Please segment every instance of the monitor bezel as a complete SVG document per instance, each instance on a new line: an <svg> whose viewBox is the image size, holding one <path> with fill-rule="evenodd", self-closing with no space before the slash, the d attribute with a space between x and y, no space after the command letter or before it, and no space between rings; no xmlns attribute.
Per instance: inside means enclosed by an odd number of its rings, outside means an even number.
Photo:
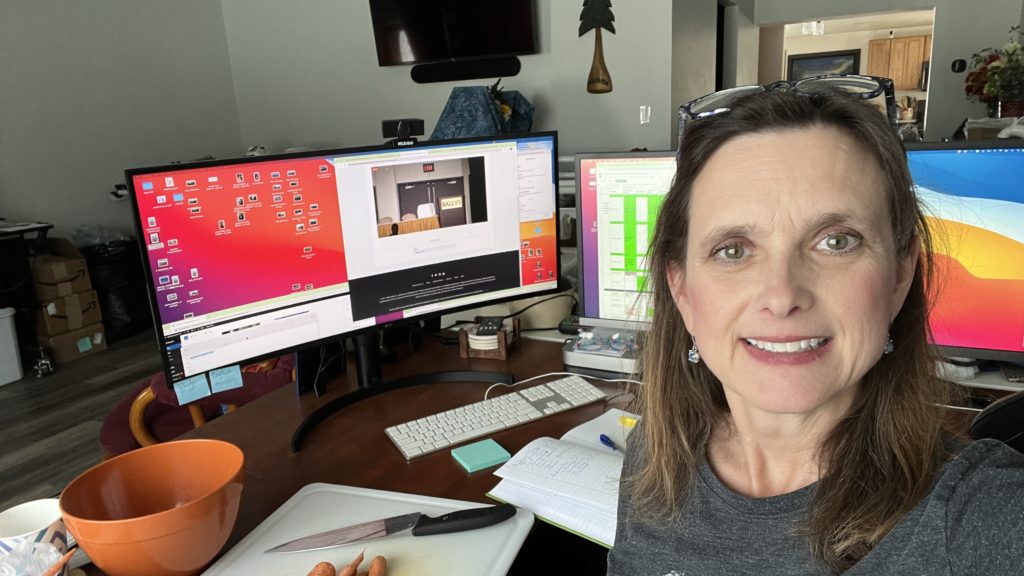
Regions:
<svg viewBox="0 0 1024 576"><path fill-rule="evenodd" d="M128 169L124 171L131 207L132 226L144 268L147 298L154 323L155 340L168 387L192 377L192 375L172 382L170 361L164 351L165 334L158 310L158 304L151 266L144 241L146 237L142 225L134 182L134 176L170 171L208 168L229 165L243 165L296 159L415 149L507 140L512 141L550 137L552 141L552 185L556 242L560 235L560 224L557 212L558 186L558 131L540 131L438 140L423 140L397 147L394 142L355 147L342 147L258 156L248 156L152 165ZM247 365L255 362L373 332L495 304L555 295L561 292L557 282L555 286L523 294L505 297L449 308L445 308L419 315L347 331L253 356L232 365ZM561 271L561 250L555 250L555 267Z"/></svg>
<svg viewBox="0 0 1024 576"><path fill-rule="evenodd" d="M962 140L935 142L908 142L904 144L905 152L934 151L981 150L1006 149L1024 150L1024 139L990 139L988 140ZM932 345L942 357L986 361L1018 363L1024 363L1024 352L978 348L960 347L934 344L929 327L929 340ZM929 309L934 305L934 296L929 295Z"/></svg>
<svg viewBox="0 0 1024 576"><path fill-rule="evenodd" d="M586 160L644 158L677 158L677 151L673 150L643 151L634 151L577 153L574 158L576 218L576 243L579 280L576 285L580 302L578 323L583 326L625 329L635 331L645 331L650 327L650 322L634 318L628 319L615 319L591 316L585 315L586 291L585 279L586 265L583 246L584 242L582 210L581 163Z"/></svg>

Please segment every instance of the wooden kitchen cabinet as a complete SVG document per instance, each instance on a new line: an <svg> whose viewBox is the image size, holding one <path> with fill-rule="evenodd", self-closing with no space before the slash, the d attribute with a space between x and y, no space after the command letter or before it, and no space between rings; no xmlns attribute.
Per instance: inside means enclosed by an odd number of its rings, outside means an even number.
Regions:
<svg viewBox="0 0 1024 576"><path fill-rule="evenodd" d="M905 90L917 90L921 79L922 63L930 58L931 42L931 35L877 39L869 42L867 75L888 77L892 79L896 89Z"/></svg>

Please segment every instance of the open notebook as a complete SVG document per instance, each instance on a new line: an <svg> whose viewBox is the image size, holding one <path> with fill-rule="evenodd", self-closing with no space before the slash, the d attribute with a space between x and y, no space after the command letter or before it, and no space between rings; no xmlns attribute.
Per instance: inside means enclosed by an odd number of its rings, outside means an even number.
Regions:
<svg viewBox="0 0 1024 576"><path fill-rule="evenodd" d="M574 428L558 439L542 437L529 443L494 473L503 479L486 495L492 498L530 510L536 517L610 548L614 542L619 479L621 474L626 439L632 428L628 423L636 421L637 416L617 409L611 409L597 418ZM601 434L607 435L620 449L609 448L600 441Z"/></svg>

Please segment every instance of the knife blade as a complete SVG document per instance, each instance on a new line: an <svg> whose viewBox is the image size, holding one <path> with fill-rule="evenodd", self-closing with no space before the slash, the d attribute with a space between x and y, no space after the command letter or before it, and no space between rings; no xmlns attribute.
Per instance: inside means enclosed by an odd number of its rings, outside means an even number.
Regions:
<svg viewBox="0 0 1024 576"><path fill-rule="evenodd" d="M297 552L330 548L361 541L379 538L408 531L414 536L425 536L466 531L494 525L510 518L516 514L516 507L510 504L498 505L454 511L434 518L417 512L375 520L310 535L267 549L265 553Z"/></svg>

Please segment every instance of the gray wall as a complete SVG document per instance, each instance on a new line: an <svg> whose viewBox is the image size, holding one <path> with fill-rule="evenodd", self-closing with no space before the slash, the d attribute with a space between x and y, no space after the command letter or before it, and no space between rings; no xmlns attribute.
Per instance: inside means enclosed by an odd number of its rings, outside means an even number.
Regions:
<svg viewBox="0 0 1024 576"><path fill-rule="evenodd" d="M964 73L952 73L949 63L958 58L968 59L972 53L987 46L1000 45L1007 40L1010 26L1022 21L1022 0L986 0L982 2L971 2L963 0L857 0L854 4L847 0L756 0L754 21L760 26L883 12L935 8L932 61L927 113L928 121L926 137L931 140L950 136L964 118L985 116L985 106L969 102L964 95L963 88Z"/></svg>
<svg viewBox="0 0 1024 576"><path fill-rule="evenodd" d="M693 99L713 91L715 86L715 54L716 38L717 0L675 0L671 14L672 34L671 99L673 103L673 116L671 120L672 148L675 148L678 137L678 122L675 114L677 108Z"/></svg>
<svg viewBox="0 0 1024 576"><path fill-rule="evenodd" d="M344 146L373 144L381 141L380 120L415 116L424 120L428 137L454 85L485 85L496 79L416 85L409 77L410 66L378 67L367 1L312 0L288 3L277 0L222 0L243 142L266 145L272 152L293 146ZM660 150L670 146L670 113L672 106L668 76L672 65L671 0L636 0L614 4L616 34L603 33L604 55L615 89L606 95L589 95L585 89L594 49L594 33L578 37L580 1L536 0L540 53L521 57L522 71L516 76L503 79L503 88L522 92L535 106L534 130L558 130L560 154L641 147ZM639 125L639 106L652 106L651 124ZM713 14L714 0L699 0L710 5Z"/></svg>
<svg viewBox="0 0 1024 576"><path fill-rule="evenodd" d="M122 181L124 168L213 155L238 155L242 150L220 3L207 0L88 0L2 0L0 8L0 215L12 221L43 220L56 224L56 233L69 236L79 224L100 225L123 231L130 230L129 204L111 202L106 195L115 183Z"/></svg>

